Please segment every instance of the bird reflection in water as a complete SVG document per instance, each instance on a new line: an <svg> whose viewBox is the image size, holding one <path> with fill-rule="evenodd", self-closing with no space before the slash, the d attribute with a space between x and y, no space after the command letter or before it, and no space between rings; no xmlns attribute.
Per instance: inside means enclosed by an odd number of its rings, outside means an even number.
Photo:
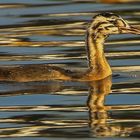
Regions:
<svg viewBox="0 0 140 140"><path fill-rule="evenodd" d="M0 110L9 112L11 111L15 112L18 111L22 112L26 112L26 114L20 115L11 116L8 118L0 119L1 124L5 122L12 124L11 127L5 128L0 128L0 137L16 137L33 136L37 136L41 137L45 136L54 137L68 137L72 135L78 137L83 137L81 136L92 137L104 137L123 136L125 137L133 134L134 133L139 133L139 128L137 124L129 125L122 125L121 120L118 124L114 122L119 118L114 118L108 113L113 110L113 106L105 105L105 99L108 94L111 93L112 80L111 76L101 80L93 81L88 82L89 92L87 103L88 108L89 112L89 121L81 119L80 115L77 114L79 111L85 113L87 110L87 108L82 106L71 105L69 106L65 105L47 106L49 105L37 106L27 106L29 105L23 106L12 106L0 107ZM37 88L28 90L28 94L34 94L36 89L37 93L42 90L45 93L55 92L63 90L62 83L56 82L51 82L46 86L41 86ZM36 113L38 114L30 113L33 111L43 111L47 112L43 114ZM27 126L21 125L20 127L16 126L12 127L15 123L19 125L22 124L28 125ZM119 110L126 107L118 105ZM86 130L89 122L89 131ZM16 95L22 94L20 90ZM73 115L77 117L73 119ZM55 87L58 89L55 91ZM59 111L61 115L57 112ZM123 118L124 122L126 120ZM127 117L127 121L129 121ZM73 114L76 113L76 115ZM71 112L69 113L66 112Z"/></svg>
<svg viewBox="0 0 140 140"><path fill-rule="evenodd" d="M98 81L94 81L89 83L89 95L87 103L88 104L89 112L89 119L90 131L90 135L94 137L104 137L121 136L125 136L125 137L130 135L134 130L139 131L139 127L124 127L123 125L119 124L114 124L109 121L110 120L112 119L110 115L109 116L109 111L111 111L113 106L106 106L105 103L105 98L110 92L111 94L111 90L112 82L111 78L110 76L106 78Z"/></svg>
<svg viewBox="0 0 140 140"><path fill-rule="evenodd" d="M108 62L105 57L104 50L104 44L105 40L109 35L116 34L130 34L128 33L135 34L140 34L140 30L137 29L131 26L119 16L115 14L111 13L103 13L96 15L93 19L90 25L87 29L86 38L86 50L88 58L88 62L89 66L87 71L80 73L82 72L71 72L73 71L63 69L59 67L44 65L26 65L16 66L8 67L10 66L4 67L0 67L0 80L9 81L27 82L32 81L36 81L57 80L66 80L83 81L87 81L100 80L105 78L112 74L112 71Z"/></svg>
<svg viewBox="0 0 140 140"><path fill-rule="evenodd" d="M110 92L111 94L111 87L112 85L111 78L110 76L102 80L90 82L89 85L90 85L89 92L88 102L87 102L89 109L90 126L91 130L91 135L94 136L107 136L116 135L116 130L117 128L112 129L110 125L108 124L108 120L109 116L107 111L110 109L108 107L104 105L106 95L107 96ZM119 131L118 129L117 131Z"/></svg>

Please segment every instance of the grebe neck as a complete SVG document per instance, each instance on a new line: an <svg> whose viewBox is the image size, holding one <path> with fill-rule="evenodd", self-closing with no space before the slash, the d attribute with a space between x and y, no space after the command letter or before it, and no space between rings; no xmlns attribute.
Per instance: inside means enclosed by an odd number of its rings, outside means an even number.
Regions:
<svg viewBox="0 0 140 140"><path fill-rule="evenodd" d="M111 70L110 66L107 61L105 57L104 50L104 43L106 38L107 37L103 35L99 33L98 32L95 36L94 32L91 32L89 29L87 32L87 42L86 46L88 59L89 67L90 71L92 72L92 71L97 73L100 72L105 72L109 73L108 72L111 74L112 73Z"/></svg>

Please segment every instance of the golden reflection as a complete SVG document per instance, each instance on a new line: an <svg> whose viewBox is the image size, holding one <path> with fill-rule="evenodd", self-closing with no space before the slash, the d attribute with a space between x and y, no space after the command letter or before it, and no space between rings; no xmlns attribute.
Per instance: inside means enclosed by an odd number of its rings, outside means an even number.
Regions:
<svg viewBox="0 0 140 140"><path fill-rule="evenodd" d="M4 105L0 104L0 111L1 115L0 120L0 137L6 138L9 137L31 137L29 136L38 137L72 137L70 136L82 137L85 132L87 137L91 136L96 137L125 136L129 136L132 134L139 136L140 132L139 121L139 114L131 114L130 111L137 112L140 110L140 105L109 105L105 104L105 99L108 94L111 93L111 77L108 77L102 80L88 82L89 84L89 88L88 107L80 104L61 104L56 105L52 103L52 105L47 104L47 100L45 105L36 104L30 105L25 104L23 105ZM61 13L50 13L52 12L41 14L30 14L30 10L25 10L24 8L30 8L46 6L55 6L69 4L84 2L84 0L72 0L68 2L44 4L34 4L14 3L16 4L9 3L1 4L0 9L10 10L7 8L23 8L25 13L15 13L6 12L2 13L1 17L17 20L16 24L4 25L1 26L1 30L0 47L52 47L81 47L85 46L84 41L75 40L55 41L36 41L32 40L32 36L42 36L44 37L53 36L53 39L62 36L72 37L77 36L83 36L85 32L86 22L86 17L80 17L83 16L92 16L96 14L92 10L85 12L79 10L79 12ZM46 94L63 96L67 95L74 96L87 95L87 91L81 88L76 91L73 87L63 86L59 81L48 84L48 82L41 86L39 81L35 86L31 81L31 84L25 83L11 82L11 88L6 88L10 82L6 82L7 85L3 87L0 93L0 98L14 98L14 96L21 96L20 99L24 96L33 96L36 94ZM8 53L0 56L0 60L4 61L8 61L12 60L16 61L21 60L41 60L60 59L85 58L85 56L66 56L66 54L58 54L50 55L45 54L10 55ZM118 88L113 90L113 94L134 93L132 92L139 93L139 88L132 83L132 87L123 83L119 83ZM130 44L134 45L140 43L139 37L138 39L132 38L128 38L111 40L104 44L109 45L126 45ZM110 52L106 53L106 57L123 57L134 56L138 57L140 54L137 50L129 53L126 51L121 52ZM126 66L116 67L116 66L111 69L115 72L129 72L135 72L140 70L140 66ZM41 67L44 73L45 66L49 68L48 73L53 75L49 70L53 70L55 72L62 69L50 65L46 65L42 66L37 64L36 67L32 65L25 69L29 70L29 74L34 72L35 67L36 68ZM12 71L2 73L7 76L11 72L15 72L15 76L21 77L23 73L16 73L16 69L22 69L23 65L14 65L10 66L2 66L4 71L8 69ZM136 8L136 11L128 10L124 8L122 14L129 16L133 15L137 16L140 14ZM140 0L100 0L100 1L109 3L120 2L135 2ZM135 24L139 24L139 20L131 17L129 23ZM42 18L42 17L47 19L44 27L44 23L36 22L36 20ZM90 132L87 131L88 125L88 120L86 116L89 116L89 124ZM81 19L75 21L68 16L73 16L74 18ZM85 1L92 3L99 0L89 0ZM70 19L69 21L62 20L66 17ZM77 72L79 68L74 68ZM48 80L53 80L50 76ZM124 113L121 117L120 112ZM56 22L52 21L56 18ZM2 80L0 84L4 84ZM86 70L85 68L80 68L81 69ZM26 18L30 18L27 21ZM52 17L52 20L48 19ZM89 110L89 115L87 111L87 110Z"/></svg>
<svg viewBox="0 0 140 140"><path fill-rule="evenodd" d="M14 37L16 38L14 38L10 37L12 38L8 38L4 37L6 38L1 38L0 41L0 46L1 46L5 45L3 46L14 47L28 47L26 46L31 47L53 47L60 46L64 47L62 46L67 47L76 47L83 46L83 48L85 44L84 41L46 41L48 42L42 41L26 41L22 40L22 36L21 39L19 38ZM134 40L134 38L131 39L127 40L120 40L116 41L118 40L113 41L113 40L106 42L105 45L114 45L119 44L119 45L134 44L132 45L140 43L140 40ZM137 51L136 53L138 53ZM129 55L131 55L130 53Z"/></svg>
<svg viewBox="0 0 140 140"><path fill-rule="evenodd" d="M47 25L43 25L39 26L40 25L33 26L29 26L29 25L24 27L24 26L15 27L11 27L3 28L1 29L1 33L3 33L3 36L7 36L5 35L9 36L7 37L16 35L20 36L24 36L37 34L44 35L51 35L56 34L56 35L60 34L58 35L63 35L67 34L68 31L70 35L75 34L73 35L77 35L81 34L80 35L84 33L85 22L77 22L79 21L72 23L63 23L56 25L57 24L52 25L52 24ZM23 34L18 34L18 33L22 33Z"/></svg>
<svg viewBox="0 0 140 140"><path fill-rule="evenodd" d="M0 137L14 137L37 136L50 136L55 137L53 136L58 136L58 131L60 136L70 136L72 132L76 136L81 137L82 133L87 133L86 136L95 137L103 137L122 136L126 137L134 133L139 133L139 128L138 124L127 125L123 125L123 123L127 123L132 122L138 123L139 121L136 115L134 118L130 118L129 116L125 118L124 117L120 119L120 114L116 113L115 118L111 113L119 111L135 111L140 109L140 105L105 105L105 99L107 95L111 93L111 89L112 83L111 77L108 77L102 80L88 82L89 88L89 94L87 102L89 113L89 131L87 132L88 121L87 118L81 120L80 114L73 115L78 112L82 113L87 112L87 106L65 105L47 105L27 106L29 105L23 106L0 106L0 112L16 112L16 115L10 115L10 117L4 118L0 118L0 124L9 123L12 127L0 127ZM46 87L45 91L54 92L54 88L56 84L52 82ZM58 91L60 91L64 88L61 84L60 88L58 85ZM31 90L27 92L33 93L36 90ZM40 91L43 90L43 87L39 87ZM43 114L38 111L45 111ZM22 114L18 116L18 112ZM69 114L66 112L71 112ZM73 114L72 117L70 114ZM20 112L24 112L23 114Z"/></svg>
<svg viewBox="0 0 140 140"><path fill-rule="evenodd" d="M82 57L82 55L78 56L68 55L67 57L67 54L38 54L22 55L7 55L9 54L0 56L0 60L5 61L10 61L10 60L14 61L18 61L22 60L20 61L31 60L29 61L34 60L63 60L78 59L85 59L87 58L83 55ZM119 57L124 58L133 56L131 57L135 57L140 56L140 52L132 52L131 50L131 53L121 52L117 53L117 52L110 53L106 53L105 57L106 56L108 58L115 57L115 59ZM128 70L128 72L131 68L132 72L134 70L140 70L140 66L124 66L126 67L122 68L124 67L112 68L118 70L118 72L120 68L123 72L123 69Z"/></svg>
<svg viewBox="0 0 140 140"><path fill-rule="evenodd" d="M105 97L107 95L111 92L111 85L112 87L111 77L108 77L104 79L99 81L90 82L89 85L90 85L89 92L89 96L87 104L88 104L89 110L89 114L90 122L89 122L91 130L91 136L110 136L110 128L108 128L108 122L107 124L108 117L107 110L108 110L111 108L104 105Z"/></svg>
<svg viewBox="0 0 140 140"><path fill-rule="evenodd" d="M120 109L118 110L125 109L127 110L127 105L126 108L123 106L109 106L105 105L105 98L110 92L111 94L111 85L112 87L111 77L108 77L104 79L99 81L90 82L89 85L90 85L89 92L89 96L87 104L88 104L89 110L89 119L90 131L90 135L94 137L103 137L122 136L129 136L134 130L138 130L139 126L132 127L132 126L125 127L120 124L119 124L121 121L124 122L139 122L139 120L129 119L118 120L116 119L111 118L109 112L110 111L114 109L117 110L118 107ZM128 111L130 108L129 107L128 105ZM118 122L120 122L117 124L114 123ZM137 109L136 105L134 108L136 107ZM133 108L132 109L133 111Z"/></svg>
<svg viewBox="0 0 140 140"><path fill-rule="evenodd" d="M16 3L18 4L14 3L16 4L12 3L8 3L10 4L6 3L2 4L1 2L0 7L0 8L4 9L2 8L22 8L26 6L24 4L20 4Z"/></svg>
<svg viewBox="0 0 140 140"><path fill-rule="evenodd" d="M130 3L139 2L139 0L138 0L96 0L103 3L129 3L132 2Z"/></svg>

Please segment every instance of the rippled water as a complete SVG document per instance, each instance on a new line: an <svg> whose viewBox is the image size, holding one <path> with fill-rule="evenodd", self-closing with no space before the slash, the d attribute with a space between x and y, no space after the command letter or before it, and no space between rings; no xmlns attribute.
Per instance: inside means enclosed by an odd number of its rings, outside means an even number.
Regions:
<svg viewBox="0 0 140 140"><path fill-rule="evenodd" d="M115 137L116 140L123 138L130 139L138 139L140 136L140 73L140 58L140 36L132 35L116 35L110 37L105 44L106 45L105 52L115 75L112 79L110 77L100 81L94 82L71 82L57 81L35 82L21 83L0 81L0 137L17 140L18 139L32 139L43 140L48 138L53 140L56 139L81 138L86 139L88 138L97 139L101 137L106 140ZM95 1L65 0L22 0L0 0L0 66L7 65L13 66L21 64L25 65L36 64L50 64L64 68L85 70L87 67L87 63L85 49L85 31L88 23L94 15L100 12L109 11L114 12L120 15L130 23L136 26L140 26L140 8L139 3L110 4L96 3Z"/></svg>

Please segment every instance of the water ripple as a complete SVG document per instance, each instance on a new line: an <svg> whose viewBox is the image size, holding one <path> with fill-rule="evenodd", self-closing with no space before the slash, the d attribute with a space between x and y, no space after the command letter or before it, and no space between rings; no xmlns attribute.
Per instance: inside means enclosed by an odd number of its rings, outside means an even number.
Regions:
<svg viewBox="0 0 140 140"><path fill-rule="evenodd" d="M10 82L0 81L0 138L18 139L19 138L30 139L41 138L51 138L55 140L55 138L70 138L68 137L88 139L87 138L97 139L103 137L111 138L126 137L126 139L132 138L140 136L140 122L139 115L140 107L139 103L140 99L140 90L139 86L140 72L139 60L140 52L140 40L139 36L121 35L110 36L110 37L105 44L105 54L111 65L113 72L112 81L111 77L98 81L91 82L59 81L27 82L27 83ZM82 71L87 70L87 64L85 46L85 37L86 29L93 16L101 12L114 12L120 15L130 23L140 29L140 19L139 17L140 13L139 2L135 1L122 4L110 4L104 1L104 3L94 0L89 0L85 1L81 0L69 0L65 1L61 0L46 0L48 1L40 0L26 0L22 1L12 0L0 2L0 63L1 67L17 67L20 65L28 65L33 64L39 67L40 65L44 64L53 65L71 70Z"/></svg>

